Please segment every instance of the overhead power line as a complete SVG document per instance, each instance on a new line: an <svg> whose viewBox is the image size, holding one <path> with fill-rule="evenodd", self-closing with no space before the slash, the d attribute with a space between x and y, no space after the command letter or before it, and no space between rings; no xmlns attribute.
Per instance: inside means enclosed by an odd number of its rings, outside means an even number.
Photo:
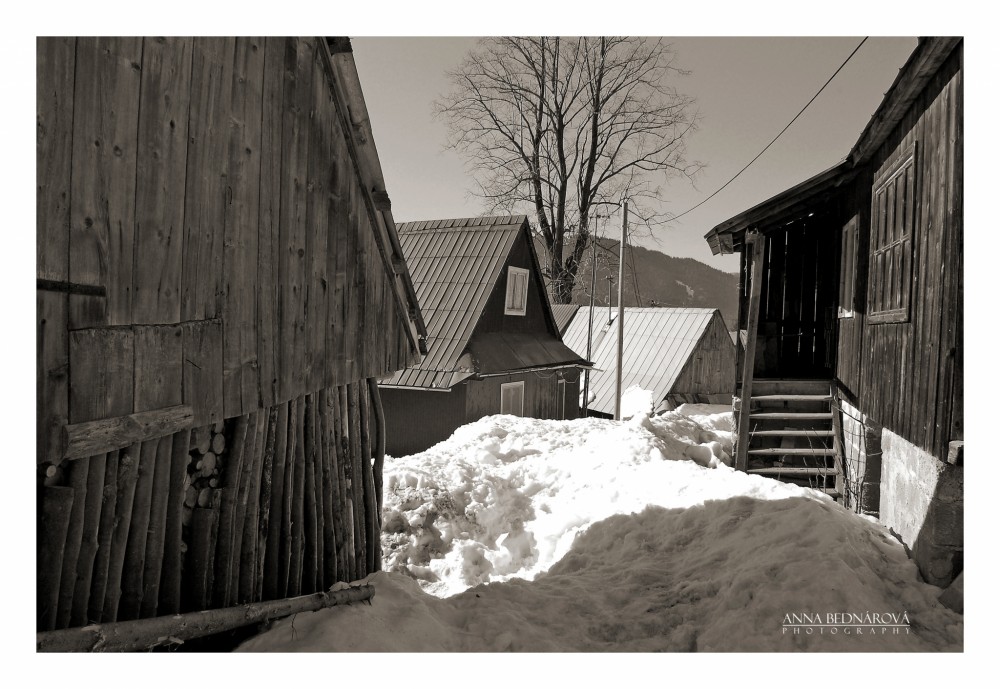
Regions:
<svg viewBox="0 0 1000 689"><path fill-rule="evenodd" d="M727 187L758 159L776 142L816 99L843 68L853 57L868 39L866 35L837 69L816 93L784 128L751 160L731 178L717 190L694 206L671 219L676 220L693 211L708 201Z"/></svg>

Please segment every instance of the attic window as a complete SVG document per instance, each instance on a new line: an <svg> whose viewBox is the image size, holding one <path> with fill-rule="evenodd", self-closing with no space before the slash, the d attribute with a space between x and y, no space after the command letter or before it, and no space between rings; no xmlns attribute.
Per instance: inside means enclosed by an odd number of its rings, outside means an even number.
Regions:
<svg viewBox="0 0 1000 689"><path fill-rule="evenodd" d="M500 414L508 414L516 416L523 416L524 381L501 384L500 389L501 393L500 410Z"/></svg>
<svg viewBox="0 0 1000 689"><path fill-rule="evenodd" d="M505 315L525 316L526 311L527 292L529 277L529 271L526 269L509 266L508 271L505 308Z"/></svg>

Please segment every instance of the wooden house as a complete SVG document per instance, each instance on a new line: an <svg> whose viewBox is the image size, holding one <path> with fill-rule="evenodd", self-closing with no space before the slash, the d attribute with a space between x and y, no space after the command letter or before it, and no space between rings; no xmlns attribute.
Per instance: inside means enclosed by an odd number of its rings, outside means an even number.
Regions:
<svg viewBox="0 0 1000 689"><path fill-rule="evenodd" d="M324 591L336 581L354 581L379 567L381 463L385 434L375 379L418 362L425 332L396 232L348 39L312 38L87 38L40 38L37 42L37 306L38 630L43 631L212 609ZM64 635L39 637L39 649L60 648ZM106 649L114 635L93 638Z"/></svg>
<svg viewBox="0 0 1000 689"><path fill-rule="evenodd" d="M684 403L730 403L735 364L735 347L720 313L717 309L649 307L625 307L623 325L622 392L634 386L652 392L656 411L670 410ZM591 347L594 368L590 373L588 414L613 418L615 411L617 348L617 308L609 318L607 309L595 307ZM589 307L580 307L567 329L563 340L574 351L587 353Z"/></svg>
<svg viewBox="0 0 1000 689"><path fill-rule="evenodd" d="M449 437L457 427L494 413L549 419L577 418L580 369L586 362L562 343L545 289L526 215L404 223L397 230L427 325L427 357L380 383L388 430L387 451L396 456L415 453Z"/></svg>
<svg viewBox="0 0 1000 689"><path fill-rule="evenodd" d="M949 583L962 569L963 451L963 41L955 38L922 38L844 162L718 225L705 236L715 253L740 252L740 326L752 334L741 351L736 391L742 400L737 445L737 465L752 472L806 482L832 493L858 511L879 517L910 549L925 578L936 585Z"/></svg>

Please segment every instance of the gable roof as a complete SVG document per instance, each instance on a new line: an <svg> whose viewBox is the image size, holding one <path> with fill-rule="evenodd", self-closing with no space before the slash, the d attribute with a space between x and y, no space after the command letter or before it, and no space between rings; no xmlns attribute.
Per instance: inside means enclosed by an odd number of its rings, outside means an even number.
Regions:
<svg viewBox="0 0 1000 689"><path fill-rule="evenodd" d="M624 347L622 369L622 392L633 385L653 392L655 401L662 400L671 391L714 316L719 312L715 309L683 308L651 308L625 307L624 312ZM613 414L615 406L617 343L617 309L608 323L607 309L595 307L591 358L596 370L591 371L590 390L596 396L588 408L607 414ZM565 344L582 355L586 354L587 342L588 308L580 308L564 335Z"/></svg>
<svg viewBox="0 0 1000 689"><path fill-rule="evenodd" d="M427 354L421 362L383 381L383 385L445 389L476 374L476 365L488 362L494 366L517 369L579 360L553 336L551 342L539 337L499 334L488 342L481 341L470 351L472 336L519 235L524 234L533 258L533 268L541 286L540 270L531 244L527 215L514 215L402 223L396 227L427 329ZM558 333L547 297L543 293L542 298L545 319L554 332Z"/></svg>
<svg viewBox="0 0 1000 689"><path fill-rule="evenodd" d="M879 106L845 159L836 165L713 227L705 236L714 254L729 254L742 244L743 233L749 227L766 221L771 224L789 220L803 213L806 206L817 203L831 196L858 173L859 167L868 161L905 115L909 107L962 40L954 37L923 37L898 74Z"/></svg>
<svg viewBox="0 0 1000 689"><path fill-rule="evenodd" d="M551 304L552 309L558 331L560 335L564 335L569 324L580 307L578 304Z"/></svg>

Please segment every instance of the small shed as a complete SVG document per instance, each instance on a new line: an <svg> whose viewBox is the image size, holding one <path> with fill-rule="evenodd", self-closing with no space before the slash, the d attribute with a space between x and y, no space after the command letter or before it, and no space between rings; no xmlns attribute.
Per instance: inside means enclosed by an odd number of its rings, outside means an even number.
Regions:
<svg viewBox="0 0 1000 689"><path fill-rule="evenodd" d="M354 581L379 568L380 465L385 432L375 380L418 361L425 333L412 284L403 261L348 39L254 37L57 37L37 41L37 602L39 650L109 649L142 642L133 631L155 617L174 627L142 626L162 641L207 628L171 619L181 612L250 624L281 605L264 603L328 590L337 581ZM128 624L131 637L94 626Z"/></svg>
<svg viewBox="0 0 1000 689"><path fill-rule="evenodd" d="M380 383L389 433L387 451L397 456L419 452L448 437L457 427L490 414L504 413L546 419L577 418L578 389L583 358L563 344L545 290L526 215L409 222L398 226L400 240L428 329L427 354L424 359Z"/></svg>
<svg viewBox="0 0 1000 689"><path fill-rule="evenodd" d="M735 347L720 312L715 309L626 307L624 311L624 348L622 368L622 391L635 386L651 391L659 402L658 410L671 409L683 403L728 403L731 399L731 389L735 368ZM613 416L615 408L617 345L617 309L609 317L606 309L594 309L591 356L594 366L589 384L592 400L588 406L590 415ZM565 342L574 351L587 353L589 308L580 308L566 331Z"/></svg>

